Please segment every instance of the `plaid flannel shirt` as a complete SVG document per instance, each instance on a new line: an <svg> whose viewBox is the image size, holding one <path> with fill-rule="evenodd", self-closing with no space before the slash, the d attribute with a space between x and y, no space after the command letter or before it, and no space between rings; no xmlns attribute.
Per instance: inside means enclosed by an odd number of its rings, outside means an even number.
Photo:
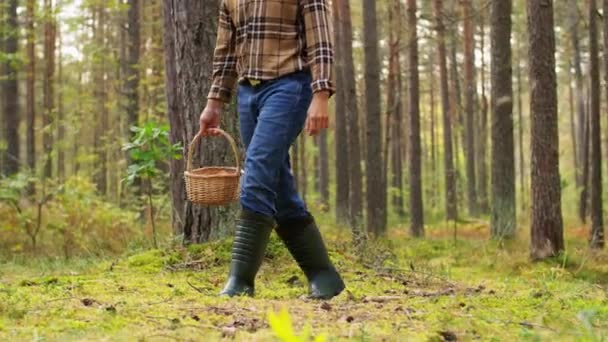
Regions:
<svg viewBox="0 0 608 342"><path fill-rule="evenodd" d="M217 42L214 57L213 81L208 98L229 102L237 81L247 79L254 81L271 80L290 73L310 69L313 80L311 85L314 92L325 90L331 94L335 91L333 70L334 56L332 19L329 6L329 0L223 0L220 9Z"/></svg>

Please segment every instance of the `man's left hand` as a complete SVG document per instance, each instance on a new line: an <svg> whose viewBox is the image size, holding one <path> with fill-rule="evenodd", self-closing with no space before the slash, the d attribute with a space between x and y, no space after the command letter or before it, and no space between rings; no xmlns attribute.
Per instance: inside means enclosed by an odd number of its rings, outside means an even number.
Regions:
<svg viewBox="0 0 608 342"><path fill-rule="evenodd" d="M328 128L329 124L329 117L328 113L329 109L329 92L325 91L322 91L314 93L312 101L308 111L308 115L305 127L306 133L311 136L316 136L322 130Z"/></svg>

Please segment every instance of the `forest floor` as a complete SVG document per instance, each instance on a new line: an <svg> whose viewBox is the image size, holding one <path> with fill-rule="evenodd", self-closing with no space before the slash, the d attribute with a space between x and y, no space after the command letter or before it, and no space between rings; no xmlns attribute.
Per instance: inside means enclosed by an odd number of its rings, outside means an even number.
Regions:
<svg viewBox="0 0 608 342"><path fill-rule="evenodd" d="M529 262L526 237L504 244L487 240L487 227L480 223L460 227L458 242L454 242L451 229L437 227L427 229L427 240L407 239L407 227L393 227L389 238L356 253L347 240L348 233L331 226L327 234L332 256L345 279L349 291L328 302L306 300L306 280L277 239L273 239L257 281L255 298L225 299L216 296L225 279L230 253L230 241L222 241L180 249L155 250L135 253L117 259L93 260L10 262L0 265L0 341L109 340L173 341L234 339L245 341L276 340L277 335L289 335L290 322L285 317L270 327L269 313L287 309L296 335L309 330L311 335L331 340L389 341L418 340L428 341L479 340L513 341L518 340L573 340L604 341L608 339L608 252L590 253L586 247L584 228L568 228L568 253L559 259L535 263ZM305 339L283 339L288 342Z"/></svg>

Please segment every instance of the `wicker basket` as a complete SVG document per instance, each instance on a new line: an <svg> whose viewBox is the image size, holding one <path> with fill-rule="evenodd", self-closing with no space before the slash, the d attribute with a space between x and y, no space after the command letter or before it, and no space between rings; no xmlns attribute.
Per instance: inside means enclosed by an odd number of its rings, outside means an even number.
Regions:
<svg viewBox="0 0 608 342"><path fill-rule="evenodd" d="M216 205L226 205L234 202L239 199L240 182L240 161L236 143L232 137L221 129L215 129L215 131L221 134L229 141L236 159L236 167L204 167L193 170L192 165L193 152L197 144L201 138L200 133L195 136L189 147L187 158L187 168L184 174L188 200L195 204L207 206Z"/></svg>

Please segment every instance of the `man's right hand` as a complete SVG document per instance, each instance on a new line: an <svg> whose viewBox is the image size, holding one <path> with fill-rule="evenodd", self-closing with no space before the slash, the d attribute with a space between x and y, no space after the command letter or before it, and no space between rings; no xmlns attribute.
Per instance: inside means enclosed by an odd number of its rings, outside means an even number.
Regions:
<svg viewBox="0 0 608 342"><path fill-rule="evenodd" d="M223 102L213 99L209 99L205 108L200 116L200 132L201 136L216 135L220 134L213 129L219 128L220 122L220 117L222 110L223 106Z"/></svg>

